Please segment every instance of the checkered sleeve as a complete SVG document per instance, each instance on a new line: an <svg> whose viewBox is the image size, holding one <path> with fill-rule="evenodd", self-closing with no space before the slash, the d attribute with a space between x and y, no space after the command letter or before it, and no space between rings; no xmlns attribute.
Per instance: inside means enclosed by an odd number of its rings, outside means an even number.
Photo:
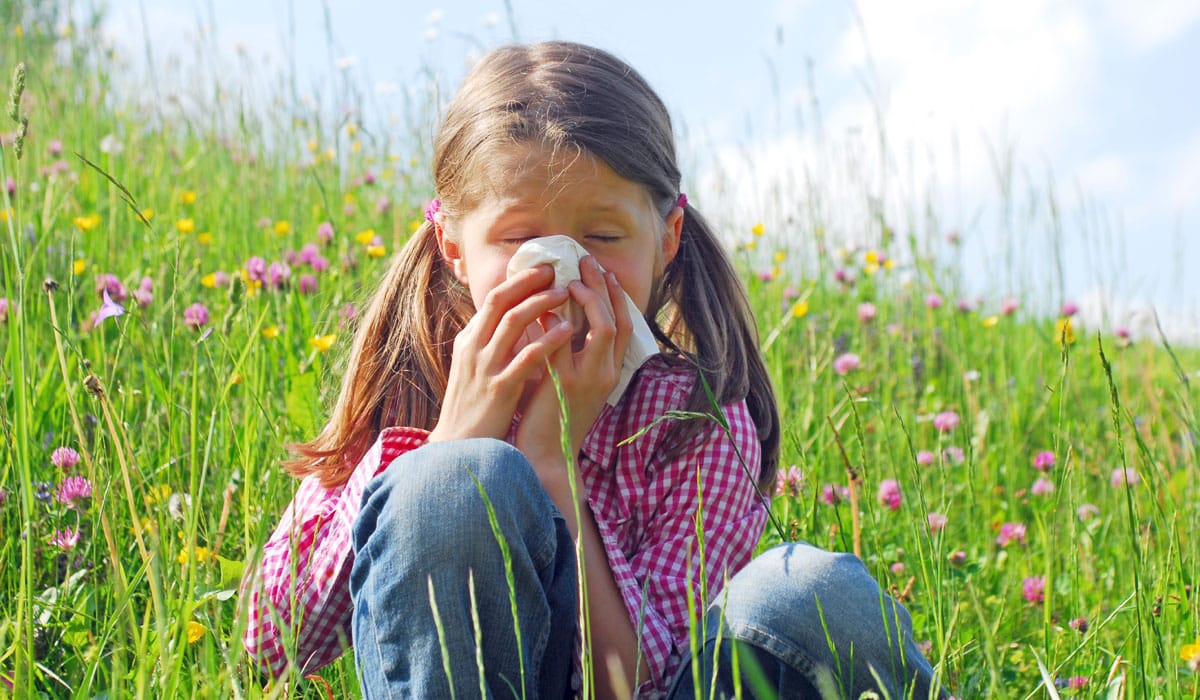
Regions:
<svg viewBox="0 0 1200 700"><path fill-rule="evenodd" d="M247 625L243 638L244 648L263 670L278 679L291 666L299 668L302 673L313 671L336 659L350 643L350 614L349 576L353 561L352 530L366 483L400 455L425 443L427 432L410 428L388 428L361 459L344 485L325 489L314 474L305 478L264 548L258 566L244 577L240 599L246 602Z"/></svg>
<svg viewBox="0 0 1200 700"><path fill-rule="evenodd" d="M639 689L638 698L661 698L689 650L689 636L693 617L701 622L708 602L716 599L726 580L748 563L764 529L767 515L754 486L760 468L760 448L755 427L744 401L723 407L731 429L728 434L717 426L690 450L668 463L656 463L652 455L645 501L654 511L643 514L641 542L627 559L615 548L609 547L610 562L630 615L639 631L642 658L650 671L650 679ZM666 435L654 435L654 431L672 431L671 421L662 421L647 437L654 446Z"/></svg>

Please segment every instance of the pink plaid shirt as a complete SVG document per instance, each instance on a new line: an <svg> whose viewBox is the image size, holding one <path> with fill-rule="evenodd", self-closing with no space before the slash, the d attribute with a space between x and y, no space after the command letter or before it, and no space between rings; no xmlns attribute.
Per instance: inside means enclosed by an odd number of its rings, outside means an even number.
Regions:
<svg viewBox="0 0 1200 700"><path fill-rule="evenodd" d="M648 361L616 406L606 406L584 441L579 460L582 481L617 585L630 617L638 628L642 658L651 678L640 690L639 697L661 697L689 650L688 598L698 601L704 584L710 601L716 599L724 582L749 561L766 525L767 513L753 486L759 471L760 449L754 425L744 401L723 407L733 441L717 426L675 460L663 461L660 448L675 426L672 420L660 421L627 445L618 445L671 410L683 410L693 381L689 372L659 356ZM288 648L305 673L336 659L350 643L351 602L348 582L353 559L352 532L365 484L398 456L425 443L426 432L411 428L386 428L343 486L325 490L313 476L305 478L264 548L259 568L243 582L243 597L248 596L248 623L243 641L248 652L276 677L288 667ZM695 516L703 503L704 571L698 554Z"/></svg>

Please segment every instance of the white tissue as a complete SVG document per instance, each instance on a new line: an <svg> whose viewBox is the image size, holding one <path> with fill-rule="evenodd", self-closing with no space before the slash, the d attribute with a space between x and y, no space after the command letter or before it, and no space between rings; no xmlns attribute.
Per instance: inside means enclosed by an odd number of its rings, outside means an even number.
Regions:
<svg viewBox="0 0 1200 700"><path fill-rule="evenodd" d="M511 277L518 271L545 264L551 265L555 273L555 287L564 287L574 280L580 279L579 262L590 253L570 236L556 235L530 239L520 246L507 265L507 276ZM634 328L624 355L619 381L607 399L607 403L614 406L627 387L633 375L647 359L659 352L657 342L641 312L626 293L625 303ZM583 310L576 302L571 301L556 309L556 313L578 329L584 321Z"/></svg>

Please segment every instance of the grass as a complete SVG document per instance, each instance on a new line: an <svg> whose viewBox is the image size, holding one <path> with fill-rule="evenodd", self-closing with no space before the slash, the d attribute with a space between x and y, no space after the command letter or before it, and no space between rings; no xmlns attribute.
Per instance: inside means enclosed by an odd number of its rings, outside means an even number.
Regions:
<svg viewBox="0 0 1200 700"><path fill-rule="evenodd" d="M211 112L124 104L110 90L113 67L88 25L64 37L53 4L34 9L0 0L0 67L6 77L23 60L27 77L14 122L2 114L0 163L1 210L0 294L9 304L0 328L0 486L0 560L18 563L0 568L0 673L20 697L279 697L282 687L263 688L242 655L236 586L245 561L266 538L297 484L278 467L286 443L311 436L324 415L351 332L351 316L422 213L427 144L385 138L350 116L336 123L288 102L274 117L226 95ZM1055 320L1001 311L995 298L960 312L952 243L907 244L881 222L876 248L838 251L817 220L772 237L785 224L767 221L765 235L732 228L784 414L784 467L797 466L788 494L776 498L763 548L786 537L861 554L873 574L907 606L929 655L958 697L1198 697L1200 689L1179 652L1200 633L1193 591L1198 563L1198 477L1197 351L1073 330L1074 342L1064 344ZM277 262L310 242L330 266L319 272L295 256L289 283L277 289L205 284L219 270L237 277L253 256ZM52 496L66 474L49 460L60 445L77 449L93 495L70 508ZM353 661L346 656L313 679L292 678L299 697L354 696ZM112 273L128 291L125 314L93 325L98 276ZM895 510L876 498L884 480L896 480L901 496ZM210 316L198 329L185 324L185 310L199 302ZM857 354L859 366L840 375L833 366L844 353ZM960 416L959 425L939 431L932 418L947 411ZM141 307L131 294L148 277L153 300ZM1043 476L1031 464L1046 450L1056 461ZM50 543L63 530L79 533L69 549ZM1139 476L1135 485L1112 484L1123 468ZM19 159L13 135L29 117ZM332 223L333 239L318 243L321 223ZM312 294L300 290L305 273L317 280ZM930 529L929 514L945 516L944 528ZM936 292L948 303L936 309L926 299ZM998 537L1024 530L1005 546Z"/></svg>

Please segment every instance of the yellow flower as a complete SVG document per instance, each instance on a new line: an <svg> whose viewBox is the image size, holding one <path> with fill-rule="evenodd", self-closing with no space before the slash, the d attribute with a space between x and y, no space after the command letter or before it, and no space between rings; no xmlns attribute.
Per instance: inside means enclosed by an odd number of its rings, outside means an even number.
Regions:
<svg viewBox="0 0 1200 700"><path fill-rule="evenodd" d="M195 191L190 190L186 190L181 193L180 198L181 203L185 205L190 205L194 203L197 199L197 195Z"/></svg>
<svg viewBox="0 0 1200 700"><path fill-rule="evenodd" d="M202 286L209 288L214 288L216 285L216 273L210 273L202 277L201 282Z"/></svg>
<svg viewBox="0 0 1200 700"><path fill-rule="evenodd" d="M209 232L204 232L197 235L197 242L203 245L207 245L212 243L213 239L213 235Z"/></svg>
<svg viewBox="0 0 1200 700"><path fill-rule="evenodd" d="M276 235L281 236L287 235L291 230L290 222L286 220L281 220L276 222L275 221L273 228Z"/></svg>
<svg viewBox="0 0 1200 700"><path fill-rule="evenodd" d="M369 256L375 258L380 258L386 256L386 248L382 245L367 246L366 251Z"/></svg>
<svg viewBox="0 0 1200 700"><path fill-rule="evenodd" d="M188 643L191 644L196 642L203 637L207 630L207 628L202 624L193 620L194 621L188 621L186 634Z"/></svg>
<svg viewBox="0 0 1200 700"><path fill-rule="evenodd" d="M895 267L895 263L894 259L889 258L883 262L883 267L889 271Z"/></svg>
<svg viewBox="0 0 1200 700"><path fill-rule="evenodd" d="M1069 317L1059 319L1055 324L1054 339L1061 347L1075 343L1075 338L1072 321Z"/></svg>
<svg viewBox="0 0 1200 700"><path fill-rule="evenodd" d="M870 262L865 265L863 269L864 273L868 276L872 276L880 269L880 265L874 262Z"/></svg>
<svg viewBox="0 0 1200 700"><path fill-rule="evenodd" d="M864 261L868 266L873 264L877 266L880 264L880 255L878 251L870 250L864 254Z"/></svg>
<svg viewBox="0 0 1200 700"><path fill-rule="evenodd" d="M332 148L328 148L325 152L325 159L332 162L336 156L336 151Z"/></svg>
<svg viewBox="0 0 1200 700"><path fill-rule="evenodd" d="M153 208L146 208L140 211L140 215L144 220L148 221L153 219L156 213Z"/></svg>
<svg viewBox="0 0 1200 700"><path fill-rule="evenodd" d="M326 352L332 347L337 338L337 334L329 334L322 336L315 336L309 339L309 345L321 352Z"/></svg>
<svg viewBox="0 0 1200 700"><path fill-rule="evenodd" d="M312 139L307 142L307 147L310 152L315 153L318 151L319 145L317 140Z"/></svg>
<svg viewBox="0 0 1200 700"><path fill-rule="evenodd" d="M754 236L762 236L765 231L765 226L763 222L758 222L752 226L751 231Z"/></svg>
<svg viewBox="0 0 1200 700"><path fill-rule="evenodd" d="M357 126L353 123L348 123L346 126L346 132L347 136L352 138L356 135L357 131Z"/></svg>
<svg viewBox="0 0 1200 700"><path fill-rule="evenodd" d="M191 552L185 549L180 552L176 559L179 564L184 565L191 561L202 563L208 562L211 556L210 551L205 547L197 546L192 548Z"/></svg>
<svg viewBox="0 0 1200 700"><path fill-rule="evenodd" d="M235 372L230 378L230 385L237 385L241 384L244 379L243 375L239 372Z"/></svg>
<svg viewBox="0 0 1200 700"><path fill-rule="evenodd" d="M1200 637L1198 637L1196 642L1183 645L1180 651L1180 657L1187 665L1190 670L1194 672L1200 672Z"/></svg>
<svg viewBox="0 0 1200 700"><path fill-rule="evenodd" d="M343 195L344 204L354 204L356 201L356 196L353 192L348 192Z"/></svg>
<svg viewBox="0 0 1200 700"><path fill-rule="evenodd" d="M22 24L16 24L13 31L15 37L20 38L24 37L24 30Z"/></svg>
<svg viewBox="0 0 1200 700"><path fill-rule="evenodd" d="M172 493L171 486L164 484L153 486L148 489L145 500L147 504L153 504L159 502L163 502L167 501Z"/></svg>
<svg viewBox="0 0 1200 700"><path fill-rule="evenodd" d="M376 235L374 229L367 229L355 235L355 240L363 245L369 245L374 239Z"/></svg>
<svg viewBox="0 0 1200 700"><path fill-rule="evenodd" d="M73 221L74 225L82 232L87 232L96 228L101 222L101 217L97 214L91 214L87 216L75 217Z"/></svg>
<svg viewBox="0 0 1200 700"><path fill-rule="evenodd" d="M264 328L261 331L262 336L267 339L274 339L278 337L280 333L280 328L276 325L272 325Z"/></svg>
<svg viewBox="0 0 1200 700"><path fill-rule="evenodd" d="M994 315L984 318L980 323L986 328L990 328L996 326L1000 320L999 316Z"/></svg>
<svg viewBox="0 0 1200 700"><path fill-rule="evenodd" d="M12 209L0 209L0 223L7 222L9 218L12 214L11 215Z"/></svg>
<svg viewBox="0 0 1200 700"><path fill-rule="evenodd" d="M785 261L787 257L786 251L777 251L773 257L774 262L781 263Z"/></svg>
<svg viewBox="0 0 1200 700"><path fill-rule="evenodd" d="M82 275L86 271L88 264L86 259L81 258L73 261L72 270L74 275Z"/></svg>
<svg viewBox="0 0 1200 700"><path fill-rule="evenodd" d="M422 219L412 219L408 225L408 229L410 233L416 233L416 231L420 229L424 222Z"/></svg>
<svg viewBox="0 0 1200 700"><path fill-rule="evenodd" d="M176 221L176 226L179 231L185 235L193 233L195 230L195 221L191 218L182 218Z"/></svg>
<svg viewBox="0 0 1200 700"><path fill-rule="evenodd" d="M791 311L793 318L802 318L808 314L809 310L809 302L806 300L800 300L793 304Z"/></svg>
<svg viewBox="0 0 1200 700"><path fill-rule="evenodd" d="M362 147L360 140L354 140L351 145L351 151L356 154L360 152Z"/></svg>
<svg viewBox="0 0 1200 700"><path fill-rule="evenodd" d="M744 247L747 251L756 249L757 240L751 239L745 243Z"/></svg>

